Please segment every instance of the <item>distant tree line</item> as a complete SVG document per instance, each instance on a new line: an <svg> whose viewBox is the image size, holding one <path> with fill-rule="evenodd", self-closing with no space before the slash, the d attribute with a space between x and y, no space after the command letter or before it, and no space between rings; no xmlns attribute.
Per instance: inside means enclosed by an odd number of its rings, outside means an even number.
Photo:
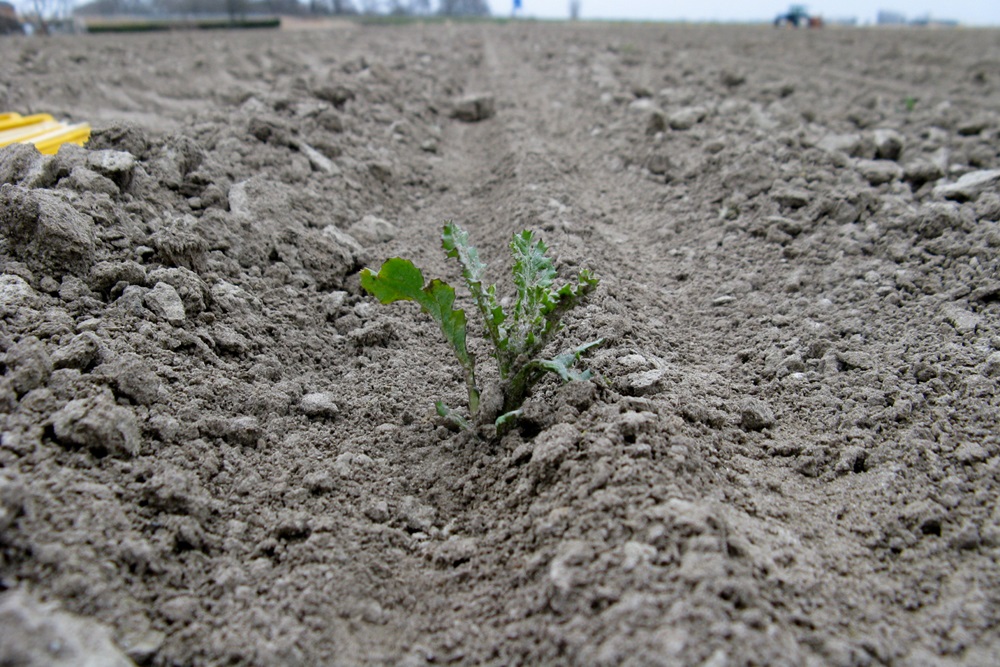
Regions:
<svg viewBox="0 0 1000 667"><path fill-rule="evenodd" d="M135 15L139 16L166 15L226 14L232 16L252 14L339 16L364 15L484 17L491 15L487 0L437 0L437 7L432 7L432 0L357 0L358 5L352 0L239 0L93 0L77 7L73 14L84 16Z"/></svg>

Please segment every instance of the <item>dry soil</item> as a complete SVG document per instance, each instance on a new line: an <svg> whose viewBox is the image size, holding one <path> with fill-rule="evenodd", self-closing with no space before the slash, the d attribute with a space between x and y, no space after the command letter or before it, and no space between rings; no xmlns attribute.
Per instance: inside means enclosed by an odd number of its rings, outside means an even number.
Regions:
<svg viewBox="0 0 1000 667"><path fill-rule="evenodd" d="M44 158L24 146L0 150L0 665L686 665L985 666L1000 663L1000 274L1000 31L904 30L523 23L431 24L290 31L63 37L0 40L0 108L93 122L91 144ZM454 283L459 271L440 251L440 226L451 218L467 227L504 291L510 235L528 227L545 237L565 273L589 267L602 281L588 305L569 315L560 346L606 339L586 360L595 380L538 386L517 429L492 442L450 428L433 413L433 400L463 403L462 373L431 320L412 304L380 305L360 290L358 271L400 254ZM490 382L488 350L478 332L470 341Z"/></svg>

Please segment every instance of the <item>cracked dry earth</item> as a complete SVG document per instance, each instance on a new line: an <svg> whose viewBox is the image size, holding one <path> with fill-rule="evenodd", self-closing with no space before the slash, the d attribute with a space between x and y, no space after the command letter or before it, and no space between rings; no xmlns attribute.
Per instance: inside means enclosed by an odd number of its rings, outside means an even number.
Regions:
<svg viewBox="0 0 1000 667"><path fill-rule="evenodd" d="M94 122L91 144L44 158L18 145L0 150L0 590L0 663L14 665L684 665L987 666L1000 661L1000 398L1000 32L869 30L777 31L765 27L437 23L387 27L335 24L326 30L2 40L1 107ZM433 414L432 400L463 403L462 375L432 321L410 304L381 306L359 289L358 270L399 254L454 283L458 271L440 252L440 224L451 218L467 227L501 285L510 234L528 227L542 233L566 273L589 266L602 280L595 297L568 318L560 345L606 338L587 360L597 380L537 386L518 428L493 443L451 430ZM481 360L489 357L479 336L471 344Z"/></svg>

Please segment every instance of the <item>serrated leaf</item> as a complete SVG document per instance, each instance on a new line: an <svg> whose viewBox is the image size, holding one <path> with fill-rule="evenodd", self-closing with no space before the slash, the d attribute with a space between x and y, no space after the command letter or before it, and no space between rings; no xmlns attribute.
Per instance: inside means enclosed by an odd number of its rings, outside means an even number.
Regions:
<svg viewBox="0 0 1000 667"><path fill-rule="evenodd" d="M565 352L552 359L536 361L537 368L557 374L565 382L590 379L593 375L591 371L587 370L580 372L576 371L572 368L585 352L603 343L603 339L598 339L581 345Z"/></svg>
<svg viewBox="0 0 1000 667"><path fill-rule="evenodd" d="M503 324L507 317L495 296L495 286L484 287L482 282L486 266L480 259L476 248L468 242L468 232L455 223L448 222L444 225L442 235L442 245L447 257L457 259L462 269L462 275L484 320L491 341L499 354L503 354L507 347L507 339L502 329Z"/></svg>
<svg viewBox="0 0 1000 667"><path fill-rule="evenodd" d="M513 318L515 331L511 335L514 348L518 354L530 349L535 345L544 325L544 314L552 309L551 298L549 290L556 275L556 270L551 258L545 255L548 248L542 240L535 240L531 230L525 230L519 234L515 234L511 243L511 249L514 256L513 277L517 292Z"/></svg>
<svg viewBox="0 0 1000 667"><path fill-rule="evenodd" d="M463 269L463 275L467 282L481 285L486 266L480 259L476 248L470 245L468 241L468 232L456 224L449 222L444 225L442 235L442 246L446 252L447 257L458 259Z"/></svg>

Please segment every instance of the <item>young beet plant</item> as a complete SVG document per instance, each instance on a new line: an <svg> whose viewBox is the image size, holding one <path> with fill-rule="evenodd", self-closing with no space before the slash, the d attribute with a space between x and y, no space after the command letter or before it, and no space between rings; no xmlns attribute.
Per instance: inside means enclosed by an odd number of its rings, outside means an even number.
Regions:
<svg viewBox="0 0 1000 667"><path fill-rule="evenodd" d="M549 359L538 357L561 327L560 320L571 309L584 301L598 285L598 280L586 270L579 271L576 282L555 288L556 269L544 243L527 230L513 236L510 246L514 260L512 271L517 294L512 311L506 311L497 300L495 285L484 286L483 278L486 265L480 260L477 250L468 243L468 233L456 224L446 223L443 230L442 244L447 256L458 260L465 281L484 323L486 336L492 344L500 375L499 392L503 403L494 424L498 432L506 430L521 413L520 408L532 387L549 371L565 382L589 379L591 371L577 371L572 368L585 352L603 342L598 340L575 347ZM392 257L384 262L378 273L366 268L361 273L361 286L384 304L400 301L414 301L438 323L464 371L471 419L477 423L485 417L480 414L480 391L476 381L476 359L467 347L467 319L465 311L454 307L455 289L437 278L426 284L422 273L410 260ZM466 428L472 428L465 418L439 401L436 405L438 413Z"/></svg>

